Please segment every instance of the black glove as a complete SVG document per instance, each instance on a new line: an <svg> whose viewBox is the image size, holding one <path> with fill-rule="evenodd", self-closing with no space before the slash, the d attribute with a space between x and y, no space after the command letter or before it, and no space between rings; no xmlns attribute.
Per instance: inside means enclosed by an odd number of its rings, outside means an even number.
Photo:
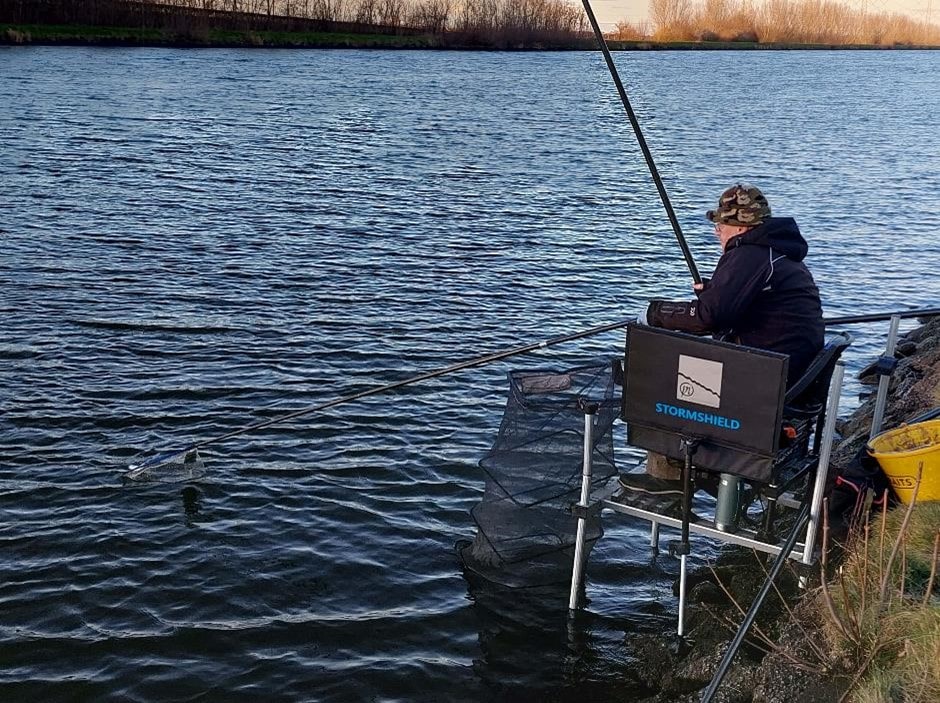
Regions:
<svg viewBox="0 0 940 703"><path fill-rule="evenodd" d="M680 301L652 300L647 310L647 319L650 325L662 328L686 332L693 334L706 334L711 331L704 324L698 314L698 301Z"/></svg>

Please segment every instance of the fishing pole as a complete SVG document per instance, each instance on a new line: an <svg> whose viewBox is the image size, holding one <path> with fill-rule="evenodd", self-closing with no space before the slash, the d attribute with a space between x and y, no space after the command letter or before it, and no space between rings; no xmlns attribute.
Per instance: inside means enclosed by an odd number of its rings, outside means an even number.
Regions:
<svg viewBox="0 0 940 703"><path fill-rule="evenodd" d="M612 78L615 84L635 135L641 149L665 210L694 282L698 285L702 280L671 204L666 190L645 139L616 67L605 39L597 21L589 0L581 0L588 17Z"/></svg>
<svg viewBox="0 0 940 703"><path fill-rule="evenodd" d="M459 362L450 366L411 377L407 379L334 399L318 405L294 411L260 422L190 445L183 449L162 452L141 463L130 465L126 477L133 479L149 470L167 464L209 445L240 435L344 404L420 382L529 352L584 338L627 326L636 318L630 319L591 328L578 332L560 336ZM914 317L940 315L940 307L825 319L826 326L886 320L893 316Z"/></svg>
<svg viewBox="0 0 940 703"><path fill-rule="evenodd" d="M150 470L164 465L174 463L200 449L233 437L292 420L313 413L424 381L525 353L546 348L625 327L637 318L632 317L625 320L595 327L575 333L564 335L466 360L446 367L414 376L404 380L336 398L320 404L294 411L263 421L190 445L183 449L162 452L139 464L130 465L125 477L133 479Z"/></svg>

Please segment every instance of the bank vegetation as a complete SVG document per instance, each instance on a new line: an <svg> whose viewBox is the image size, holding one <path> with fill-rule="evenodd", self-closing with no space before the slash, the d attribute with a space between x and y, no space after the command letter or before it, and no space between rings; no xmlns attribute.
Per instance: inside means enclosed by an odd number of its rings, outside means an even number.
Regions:
<svg viewBox="0 0 940 703"><path fill-rule="evenodd" d="M830 584L824 582L813 603L814 620L821 623L822 638L814 646L808 637L806 651L823 644L825 671L837 671L841 666L849 683L847 697L859 703L931 703L940 700L940 594L937 587L938 555L940 548L940 503L929 502L898 507L866 522L850 541L848 555Z"/></svg>
<svg viewBox="0 0 940 703"><path fill-rule="evenodd" d="M507 49L596 49L581 3L576 0L27 0L0 0L0 43L75 43L268 46L364 46ZM641 23L619 22L608 38L622 42L614 48L715 48L876 46L881 47L940 46L940 27L898 13L864 12L834 0L649 0L649 21Z"/></svg>
<svg viewBox="0 0 940 703"><path fill-rule="evenodd" d="M9 23L22 32L24 26L42 34L41 26L56 26L61 36L67 27L120 27L142 32L163 32L187 43L217 43L219 32L239 32L256 43L291 43L292 39L303 43L304 35L313 39L322 34L388 36L404 38L391 44L468 48L586 48L591 40L582 6L563 0L163 0L157 3L146 0L0 0L0 23Z"/></svg>
<svg viewBox="0 0 940 703"><path fill-rule="evenodd" d="M899 13L867 12L833 0L649 0L649 22L637 23L621 21L610 35L612 39L627 41L688 42L745 42L767 44L851 46L940 46L940 27Z"/></svg>

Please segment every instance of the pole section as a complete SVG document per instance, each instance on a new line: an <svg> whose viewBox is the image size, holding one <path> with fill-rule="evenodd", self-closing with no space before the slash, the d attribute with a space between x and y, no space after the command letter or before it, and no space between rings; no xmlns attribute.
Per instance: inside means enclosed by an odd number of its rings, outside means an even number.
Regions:
<svg viewBox="0 0 940 703"><path fill-rule="evenodd" d="M895 316L905 319L916 317L929 317L940 316L940 308L920 308L922 309L905 310L892 312L856 315L824 319L824 324L828 326L884 321L889 320Z"/></svg>
<svg viewBox="0 0 940 703"><path fill-rule="evenodd" d="M775 559L769 571L767 578L757 596L750 607L735 636L725 652L717 670L702 697L701 703L711 703L720 684L728 670L733 659L741 645L760 608L769 592L772 585L796 543L798 534L808 518L808 505L804 505L800 512L788 538Z"/></svg>
<svg viewBox="0 0 940 703"><path fill-rule="evenodd" d="M658 171L620 77L594 13L589 0L582 0L583 5L593 29L596 38L619 94L638 143L640 147L681 250L694 282L701 284L702 280L673 209L664 185Z"/></svg>

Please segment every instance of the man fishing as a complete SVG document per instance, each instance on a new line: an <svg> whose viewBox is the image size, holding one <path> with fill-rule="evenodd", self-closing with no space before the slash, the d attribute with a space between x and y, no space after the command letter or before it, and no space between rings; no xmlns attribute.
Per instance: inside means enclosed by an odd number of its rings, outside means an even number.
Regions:
<svg viewBox="0 0 940 703"><path fill-rule="evenodd" d="M712 334L720 339L789 355L788 383L797 380L824 345L824 327L819 292L811 274L803 262L809 248L792 217L771 217L771 209L765 196L754 186L737 184L722 192L717 208L705 214L712 221L723 252L711 278L693 286L697 299L689 301L652 300L647 311L647 320L650 325L695 334Z"/></svg>
<svg viewBox="0 0 940 703"><path fill-rule="evenodd" d="M798 380L824 344L824 327L819 291L804 261L808 247L793 217L772 217L767 197L755 186L737 184L722 192L716 209L707 211L706 217L712 222L723 251L711 278L693 286L697 299L689 301L652 300L645 318L649 325L700 335L709 333L720 339L789 355L788 385ZM646 472L653 477L673 480L679 477L680 464L655 453L649 453Z"/></svg>

